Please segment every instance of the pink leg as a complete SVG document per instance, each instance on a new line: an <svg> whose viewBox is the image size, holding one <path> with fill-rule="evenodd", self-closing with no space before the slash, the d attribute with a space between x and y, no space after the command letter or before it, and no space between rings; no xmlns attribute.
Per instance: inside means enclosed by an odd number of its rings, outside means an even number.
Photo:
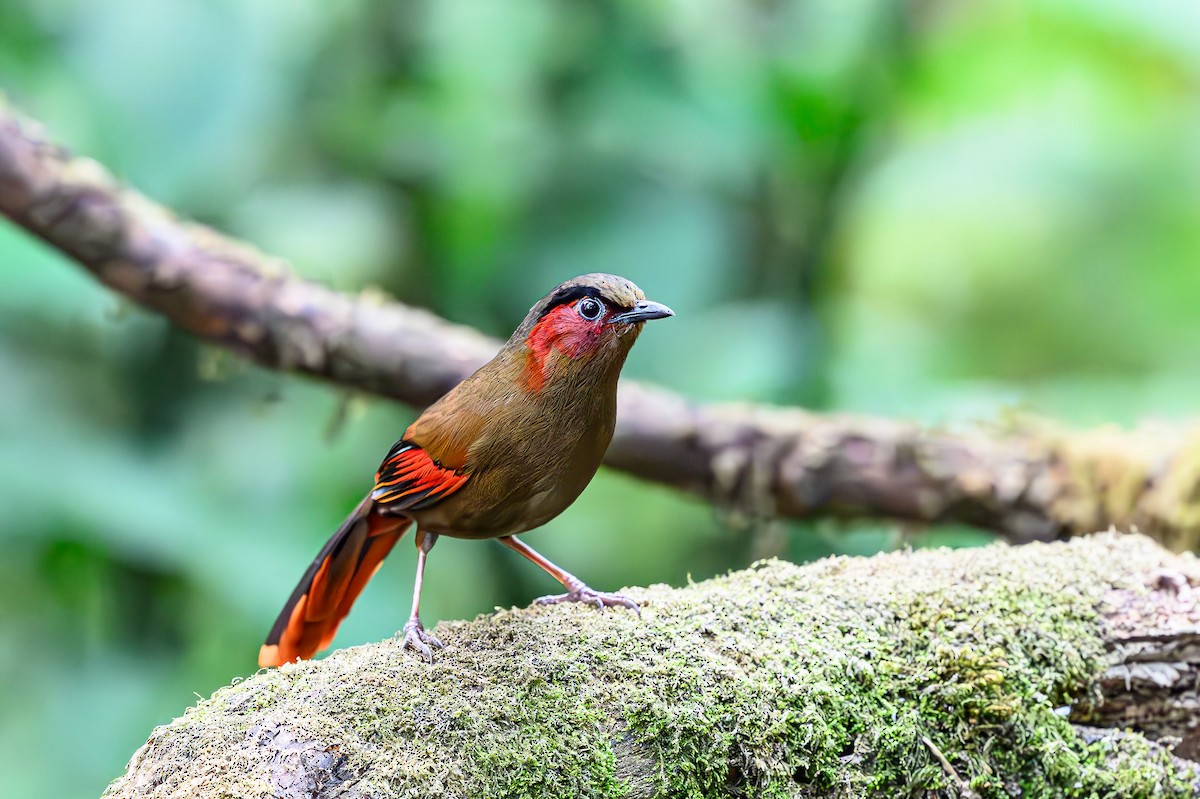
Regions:
<svg viewBox="0 0 1200 799"><path fill-rule="evenodd" d="M513 536L506 536L498 539L500 543L517 552L543 569L568 589L568 594L544 596L536 600L536 604L555 604L563 602L586 602L602 609L608 606L620 606L629 608L640 614L639 606L635 601L621 594L598 592L588 587L583 581L559 567Z"/></svg>
<svg viewBox="0 0 1200 799"><path fill-rule="evenodd" d="M418 559L414 584L412 607L410 617L403 629L405 635L404 646L415 650L432 662L432 647L443 648L442 642L424 629L419 617L419 608L424 572L427 556L438 538L437 534L418 529L415 539L418 551Z"/></svg>

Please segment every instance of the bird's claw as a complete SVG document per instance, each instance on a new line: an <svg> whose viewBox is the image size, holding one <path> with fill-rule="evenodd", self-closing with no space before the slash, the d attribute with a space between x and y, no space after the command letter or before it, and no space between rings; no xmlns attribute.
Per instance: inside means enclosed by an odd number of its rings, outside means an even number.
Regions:
<svg viewBox="0 0 1200 799"><path fill-rule="evenodd" d="M625 607L640 615L640 606L636 601L621 594L596 591L586 586L584 586L565 594L543 596L534 601L537 605L550 605L568 602L581 602L593 605L602 610L607 607Z"/></svg>
<svg viewBox="0 0 1200 799"><path fill-rule="evenodd" d="M403 627L404 637L403 647L412 649L426 658L428 662L433 663L433 655L431 647L439 649L444 648L444 644L436 637L425 630L419 619L412 619Z"/></svg>

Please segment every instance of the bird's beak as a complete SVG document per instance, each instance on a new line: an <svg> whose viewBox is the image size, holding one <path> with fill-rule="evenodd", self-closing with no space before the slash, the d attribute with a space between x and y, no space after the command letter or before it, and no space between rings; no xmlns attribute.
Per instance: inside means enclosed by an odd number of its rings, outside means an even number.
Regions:
<svg viewBox="0 0 1200 799"><path fill-rule="evenodd" d="M629 324L673 316L674 312L666 306L656 302L645 300L637 302L632 309L610 318L610 324Z"/></svg>

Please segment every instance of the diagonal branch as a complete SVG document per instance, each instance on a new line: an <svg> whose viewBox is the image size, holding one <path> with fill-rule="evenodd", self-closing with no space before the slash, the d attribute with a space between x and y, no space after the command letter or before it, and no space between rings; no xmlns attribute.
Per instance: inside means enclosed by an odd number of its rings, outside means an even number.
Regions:
<svg viewBox="0 0 1200 799"><path fill-rule="evenodd" d="M991 529L1014 541L1041 540L1109 526L1135 524L1175 548L1200 544L1200 430L1067 433L1048 425L1027 425L1004 430L947 431L884 419L810 414L801 410L751 405L703 405L656 387L625 381L621 388L618 430L605 462L635 476L678 488L757 518L881 517L920 523L959 522ZM417 405L428 404L492 355L499 343L470 329L370 293L350 296L298 278L281 262L202 226L180 220L169 211L116 182L101 166L52 144L43 128L0 102L0 213L73 259L104 284L206 341L228 348L267 367L298 372Z"/></svg>

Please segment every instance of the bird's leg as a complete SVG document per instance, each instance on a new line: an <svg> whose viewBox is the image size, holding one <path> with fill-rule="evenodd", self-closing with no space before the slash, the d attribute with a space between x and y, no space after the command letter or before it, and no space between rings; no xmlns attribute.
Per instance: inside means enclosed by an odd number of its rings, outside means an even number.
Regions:
<svg viewBox="0 0 1200 799"><path fill-rule="evenodd" d="M543 569L569 590L566 594L545 596L536 600L536 604L555 604L563 602L583 602L592 604L602 609L609 606L620 606L629 608L640 614L640 609L637 602L621 594L595 591L574 575L559 567L513 536L505 536L498 539L500 543L517 552Z"/></svg>
<svg viewBox="0 0 1200 799"><path fill-rule="evenodd" d="M443 648L443 643L424 629L419 617L419 606L426 558L438 538L437 534L418 529L415 537L418 554L411 613L408 621L404 627L404 647L412 648L432 662L432 647Z"/></svg>

